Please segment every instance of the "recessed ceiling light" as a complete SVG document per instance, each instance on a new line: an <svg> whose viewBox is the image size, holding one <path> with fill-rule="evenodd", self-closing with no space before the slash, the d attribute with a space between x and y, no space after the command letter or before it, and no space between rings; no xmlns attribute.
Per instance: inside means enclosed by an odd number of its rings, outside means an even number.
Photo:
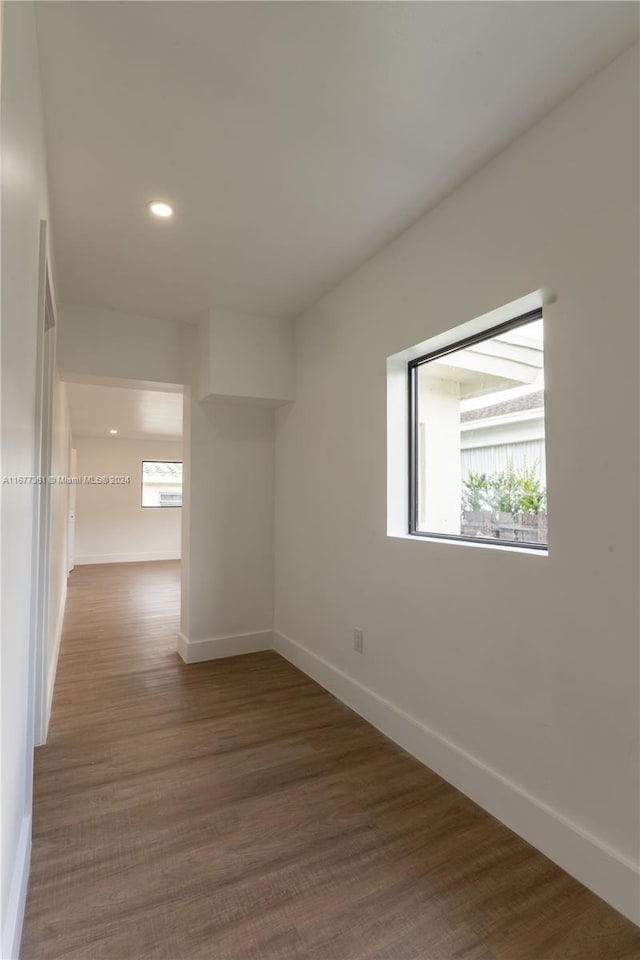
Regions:
<svg viewBox="0 0 640 960"><path fill-rule="evenodd" d="M116 435L118 432L118 430L116 429L110 429L109 433L112 435Z"/></svg>
<svg viewBox="0 0 640 960"><path fill-rule="evenodd" d="M148 205L151 212L156 216L162 218L167 218L173 216L173 208L165 202L161 201L153 201Z"/></svg>

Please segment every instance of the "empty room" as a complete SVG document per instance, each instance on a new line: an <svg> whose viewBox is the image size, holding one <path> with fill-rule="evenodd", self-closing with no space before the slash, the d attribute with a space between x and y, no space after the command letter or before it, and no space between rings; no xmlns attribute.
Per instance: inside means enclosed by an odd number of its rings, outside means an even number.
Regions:
<svg viewBox="0 0 640 960"><path fill-rule="evenodd" d="M14 960L636 960L640 952L640 8L638 2L349 2L100 2L1 1L0 6L1 768L0 957Z"/></svg>

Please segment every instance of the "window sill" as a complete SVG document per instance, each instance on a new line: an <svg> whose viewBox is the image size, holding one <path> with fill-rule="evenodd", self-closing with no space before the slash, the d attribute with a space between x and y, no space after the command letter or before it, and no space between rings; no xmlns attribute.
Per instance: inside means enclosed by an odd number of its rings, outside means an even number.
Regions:
<svg viewBox="0 0 640 960"><path fill-rule="evenodd" d="M538 548L500 543L477 542L471 539L451 539L425 535L418 535L406 533L387 533L388 538L415 541L450 546L506 552L513 554L521 554L540 557L548 557L549 553L548 547Z"/></svg>

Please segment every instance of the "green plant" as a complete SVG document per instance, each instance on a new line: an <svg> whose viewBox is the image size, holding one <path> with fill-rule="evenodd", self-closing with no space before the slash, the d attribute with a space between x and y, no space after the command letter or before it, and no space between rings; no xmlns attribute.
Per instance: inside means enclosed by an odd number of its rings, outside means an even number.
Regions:
<svg viewBox="0 0 640 960"><path fill-rule="evenodd" d="M546 491L540 482L536 474L537 462L529 469L526 464L521 468L520 475L520 513L525 514L538 514L546 503Z"/></svg>
<svg viewBox="0 0 640 960"><path fill-rule="evenodd" d="M519 511L520 485L518 477L510 461L507 470L490 476L489 481L490 492L489 499L492 510L496 513L504 512L516 515Z"/></svg>
<svg viewBox="0 0 640 960"><path fill-rule="evenodd" d="M489 482L486 474L477 473L470 471L468 478L463 482L462 501L462 507L464 511L480 511L487 508L488 504L489 486Z"/></svg>
<svg viewBox="0 0 640 960"><path fill-rule="evenodd" d="M515 518L522 515L536 515L546 506L546 491L537 476L538 460L530 468L526 462L516 470L510 460L506 469L489 476L471 471L467 479L463 481L462 498L462 511L475 511L489 509L496 513L509 513Z"/></svg>

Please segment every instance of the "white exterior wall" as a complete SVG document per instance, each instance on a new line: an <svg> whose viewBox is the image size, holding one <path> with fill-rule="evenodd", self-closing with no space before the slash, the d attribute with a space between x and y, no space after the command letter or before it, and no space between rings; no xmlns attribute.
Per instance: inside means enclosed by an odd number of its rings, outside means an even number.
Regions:
<svg viewBox="0 0 640 960"><path fill-rule="evenodd" d="M276 646L627 915L638 917L638 487L638 48L615 61L300 318L297 327L297 402L276 414ZM548 557L494 548L386 536L386 358L538 289L553 290L558 300L545 308L547 471L551 525ZM353 627L364 629L364 656L352 651ZM594 501L609 507L593 516Z"/></svg>
<svg viewBox="0 0 640 960"><path fill-rule="evenodd" d="M461 476L460 433L460 385L458 381L441 379L427 373L424 367L418 372L419 463L420 503L419 529L440 533L460 534L460 498Z"/></svg>

